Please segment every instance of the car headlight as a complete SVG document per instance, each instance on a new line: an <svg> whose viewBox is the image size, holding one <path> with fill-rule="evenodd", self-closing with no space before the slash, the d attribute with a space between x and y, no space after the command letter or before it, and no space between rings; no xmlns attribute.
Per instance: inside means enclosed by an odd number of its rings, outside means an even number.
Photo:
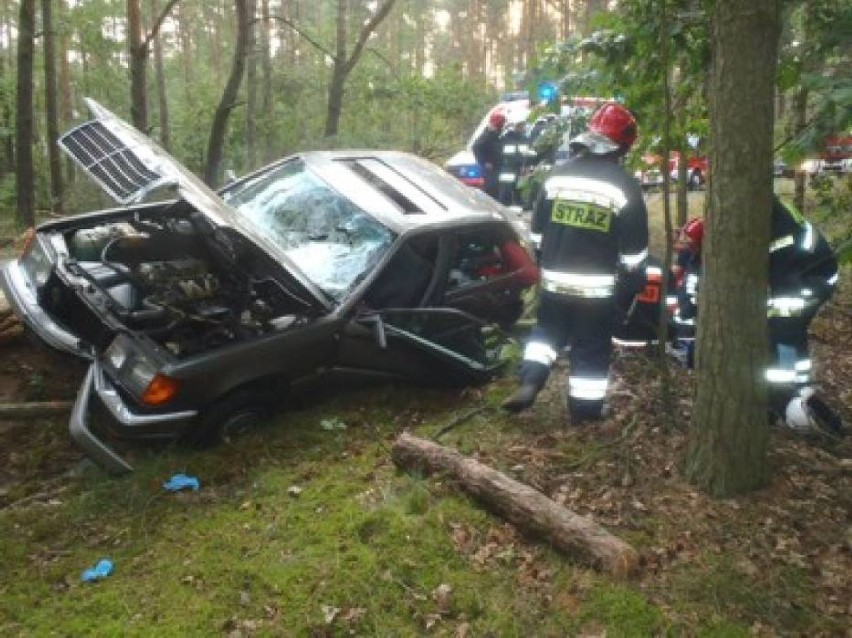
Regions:
<svg viewBox="0 0 852 638"><path fill-rule="evenodd" d="M138 350L130 340L124 335L118 335L104 352L104 358L124 387L146 405L155 406L162 405L170 401L177 395L179 388L179 381L159 372L159 363Z"/></svg>
<svg viewBox="0 0 852 638"><path fill-rule="evenodd" d="M35 238L26 248L20 259L21 265L29 277L35 287L39 288L45 284L51 275L53 267L53 262L42 243Z"/></svg>

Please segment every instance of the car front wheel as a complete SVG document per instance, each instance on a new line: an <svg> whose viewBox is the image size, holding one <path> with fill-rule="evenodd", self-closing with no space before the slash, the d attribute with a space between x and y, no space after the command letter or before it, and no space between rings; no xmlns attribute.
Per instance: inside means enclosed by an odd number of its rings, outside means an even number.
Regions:
<svg viewBox="0 0 852 638"><path fill-rule="evenodd" d="M260 425L270 417L272 409L272 400L268 394L261 391L246 389L236 391L214 402L202 412L199 425L184 437L185 442L198 447L206 447L229 441Z"/></svg>

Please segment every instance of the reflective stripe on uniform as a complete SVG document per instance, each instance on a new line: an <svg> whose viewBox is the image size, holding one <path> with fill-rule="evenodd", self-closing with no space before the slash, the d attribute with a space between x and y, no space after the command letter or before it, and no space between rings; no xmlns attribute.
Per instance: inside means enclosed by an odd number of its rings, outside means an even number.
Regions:
<svg viewBox="0 0 852 638"><path fill-rule="evenodd" d="M607 182L590 178L563 176L555 176L547 179L544 185L547 199L551 200L558 199L589 203L604 207L610 210L617 211L624 207L627 202L627 197L624 191L616 186Z"/></svg>
<svg viewBox="0 0 852 638"><path fill-rule="evenodd" d="M541 269L541 282L544 289L554 293L591 298L604 298L613 295L615 284L615 275L598 275L560 272L546 269Z"/></svg>
<svg viewBox="0 0 852 638"><path fill-rule="evenodd" d="M529 237L531 242L537 247L539 247L541 243L542 239L542 234L540 233L530 233Z"/></svg>
<svg viewBox="0 0 852 638"><path fill-rule="evenodd" d="M506 154L514 154L518 152L518 146L513 144L503 145L503 153Z"/></svg>
<svg viewBox="0 0 852 638"><path fill-rule="evenodd" d="M812 360L808 358L809 359L801 359L795 363L795 370L798 372L809 372L812 368Z"/></svg>
<svg viewBox="0 0 852 638"><path fill-rule="evenodd" d="M827 283L828 285L833 286L838 283L839 277L839 271L835 272L832 276L827 279Z"/></svg>
<svg viewBox="0 0 852 638"><path fill-rule="evenodd" d="M780 368L770 368L766 370L766 379L769 383L778 384L790 384L795 382L796 373L795 370Z"/></svg>
<svg viewBox="0 0 852 638"><path fill-rule="evenodd" d="M592 377L569 376L569 396L576 399L595 400L601 400L605 397L608 385L608 378Z"/></svg>
<svg viewBox="0 0 852 638"><path fill-rule="evenodd" d="M620 263L628 269L636 269L642 262L646 260L648 253L648 249L644 249L638 253L628 254L622 254L620 257Z"/></svg>
<svg viewBox="0 0 852 638"><path fill-rule="evenodd" d="M786 235L772 242L769 247L769 252L771 253L791 245L795 244L795 239L793 235Z"/></svg>
<svg viewBox="0 0 852 638"><path fill-rule="evenodd" d="M557 358L557 353L549 344L542 342L531 341L525 347L523 359L526 361L536 362L544 365L550 367Z"/></svg>
<svg viewBox="0 0 852 638"><path fill-rule="evenodd" d="M648 266L646 269L646 274L649 275L662 276L662 269L658 267L654 266ZM645 251L646 253L647 255L647 251Z"/></svg>
<svg viewBox="0 0 852 638"><path fill-rule="evenodd" d="M699 281L698 275L694 274L688 274L685 279L685 290L688 295L694 295L696 294Z"/></svg>
<svg viewBox="0 0 852 638"><path fill-rule="evenodd" d="M801 248L806 251L811 252L814 248L816 244L815 239L815 235L813 227L809 222L805 222L804 227L804 234L802 240Z"/></svg>
<svg viewBox="0 0 852 638"><path fill-rule="evenodd" d="M502 182L514 182L516 178L516 174L512 173L500 173L499 176L499 181Z"/></svg>
<svg viewBox="0 0 852 638"><path fill-rule="evenodd" d="M767 313L769 317L790 317L797 316L801 314L806 304L805 298L797 297L779 297L768 299L768 309Z"/></svg>

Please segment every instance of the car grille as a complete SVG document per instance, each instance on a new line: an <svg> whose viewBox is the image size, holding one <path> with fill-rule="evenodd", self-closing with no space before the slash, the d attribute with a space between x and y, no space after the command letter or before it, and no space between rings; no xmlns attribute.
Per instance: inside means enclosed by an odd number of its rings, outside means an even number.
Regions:
<svg viewBox="0 0 852 638"><path fill-rule="evenodd" d="M59 142L76 161L118 201L126 203L132 200L134 195L162 179L161 175L149 169L114 135L100 121L92 121L76 127L60 138Z"/></svg>

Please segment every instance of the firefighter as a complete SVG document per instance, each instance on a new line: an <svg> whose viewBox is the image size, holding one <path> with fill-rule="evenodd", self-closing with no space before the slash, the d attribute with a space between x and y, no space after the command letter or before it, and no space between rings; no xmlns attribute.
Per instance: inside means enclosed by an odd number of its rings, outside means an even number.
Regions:
<svg viewBox="0 0 852 638"><path fill-rule="evenodd" d="M521 119L512 124L508 130L501 136L502 148L502 162L499 177L499 201L506 206L517 204L517 184L529 155L529 147L525 131L526 124L525 120Z"/></svg>
<svg viewBox="0 0 852 638"><path fill-rule="evenodd" d="M769 409L777 419L795 429L808 429L815 427L838 434L842 427L839 418L815 392L812 382L812 366L808 346L808 327L820 308L833 294L839 277L836 257L822 234L796 210L774 196L771 217L771 237L769 249L769 271L767 316L770 353L770 364L765 374L769 389ZM686 326L694 335L694 319L697 313L697 289L701 266L701 248L704 236L704 223L695 218L682 229L688 244L679 254L675 275L682 269L682 285L678 287L679 307L674 319L680 333ZM688 343L688 365L692 365L692 344Z"/></svg>
<svg viewBox="0 0 852 638"><path fill-rule="evenodd" d="M484 178L484 185L483 189L487 194L496 199L499 197L499 176L502 164L502 143L500 139L501 133L506 122L506 117L501 111L493 111L490 116L486 127L476 139L472 148L477 163L483 168Z"/></svg>
<svg viewBox="0 0 852 638"><path fill-rule="evenodd" d="M701 273L701 251L704 235L704 220L696 217L689 220L681 230L681 236L675 262L672 271L674 278L674 289L677 300L677 308L673 316L673 322L676 328L676 337L681 340L690 340L694 338L695 320L697 313L697 304L698 284Z"/></svg>
<svg viewBox="0 0 852 638"><path fill-rule="evenodd" d="M769 386L770 409L789 426L797 428L821 425L833 431L840 431L839 418L815 395L812 383L812 365L808 345L808 327L820 308L833 294L839 277L838 262L831 248L821 233L796 210L774 197L772 213L772 235L769 250L768 330L770 342L770 364L765 375Z"/></svg>
<svg viewBox="0 0 852 638"><path fill-rule="evenodd" d="M607 103L595 112L586 131L570 141L574 151L571 160L552 171L546 180L535 207L531 227L532 239L540 242L541 292L537 323L526 346L520 370L520 386L514 394L503 402L503 409L515 413L530 407L545 384L558 353L569 344L568 408L573 424L605 417L605 404L616 306L627 307L630 300L615 300L616 282L619 278L618 290L632 298L644 288L648 238L647 213L639 185L621 166L620 161L638 136L636 122L630 111L616 103Z"/></svg>

